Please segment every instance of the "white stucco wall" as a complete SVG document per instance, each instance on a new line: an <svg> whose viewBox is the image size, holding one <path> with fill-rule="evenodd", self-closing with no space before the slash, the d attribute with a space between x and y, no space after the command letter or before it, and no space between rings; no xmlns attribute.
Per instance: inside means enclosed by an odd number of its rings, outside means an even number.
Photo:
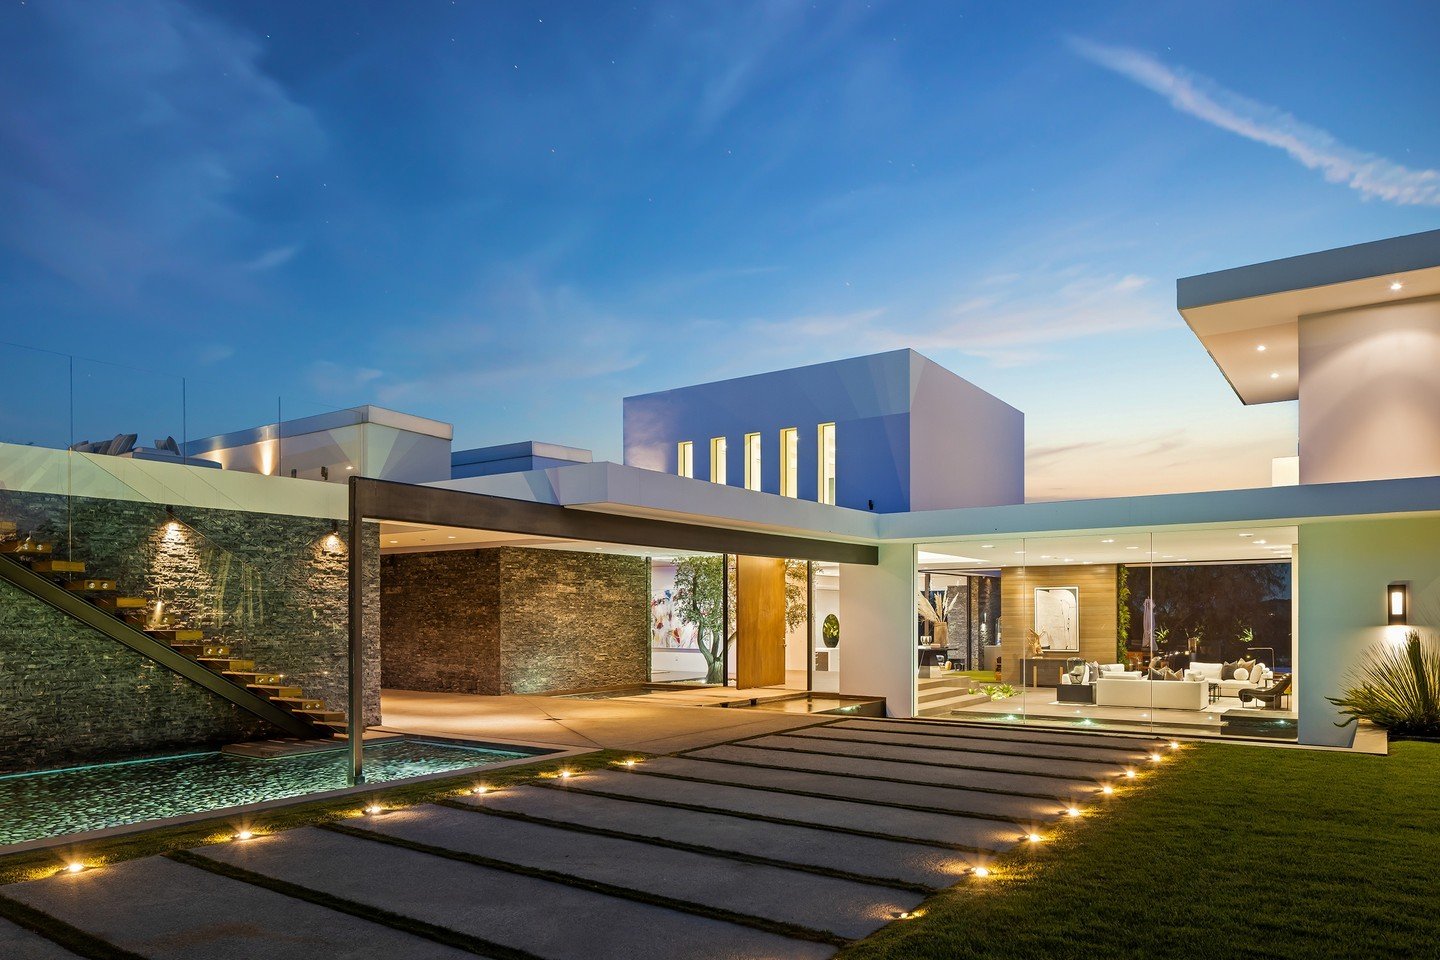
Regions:
<svg viewBox="0 0 1440 960"><path fill-rule="evenodd" d="M1303 484L1440 475L1440 298L1424 298L1300 318L1299 479Z"/></svg>
<svg viewBox="0 0 1440 960"><path fill-rule="evenodd" d="M1389 582L1409 582L1411 624L1433 637L1440 628L1440 518L1399 518L1309 523L1300 527L1295 599L1298 609L1297 672L1300 742L1319 745L1349 745L1355 728L1334 726L1340 713L1325 697L1338 696L1367 651L1403 639L1405 628L1386 626L1385 591Z"/></svg>
<svg viewBox="0 0 1440 960"><path fill-rule="evenodd" d="M915 658L913 627L915 620L915 565L913 544L880 544L878 566L842 564L840 578L840 693L885 697L889 716L908 717L914 716Z"/></svg>

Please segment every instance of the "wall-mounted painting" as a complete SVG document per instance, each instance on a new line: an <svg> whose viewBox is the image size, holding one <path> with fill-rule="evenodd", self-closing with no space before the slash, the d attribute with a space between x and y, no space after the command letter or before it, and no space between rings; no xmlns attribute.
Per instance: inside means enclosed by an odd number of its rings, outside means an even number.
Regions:
<svg viewBox="0 0 1440 960"><path fill-rule="evenodd" d="M1034 632L1039 635L1041 648L1049 651L1074 652L1079 651L1078 608L1078 587L1070 586L1054 587L1036 587L1035 592L1034 615Z"/></svg>

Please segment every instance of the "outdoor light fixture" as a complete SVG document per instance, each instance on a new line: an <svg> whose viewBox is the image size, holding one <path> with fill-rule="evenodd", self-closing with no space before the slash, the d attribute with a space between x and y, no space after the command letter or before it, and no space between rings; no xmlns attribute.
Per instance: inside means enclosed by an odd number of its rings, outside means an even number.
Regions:
<svg viewBox="0 0 1440 960"><path fill-rule="evenodd" d="M568 770L561 770L559 774L560 779L569 779L573 776L572 771Z"/></svg>
<svg viewBox="0 0 1440 960"><path fill-rule="evenodd" d="M482 795L487 793L489 789L488 786L482 785L477 785L472 789L471 793L475 795Z"/></svg>
<svg viewBox="0 0 1440 960"><path fill-rule="evenodd" d="M1387 624L1392 625L1406 625L1408 621L1408 582L1395 582L1388 585L1386 592L1387 598L1386 606L1387 612Z"/></svg>
<svg viewBox="0 0 1440 960"><path fill-rule="evenodd" d="M1106 795L1112 795L1114 792L1114 788L1111 784L1106 784L1102 786L1102 793Z"/></svg>
<svg viewBox="0 0 1440 960"><path fill-rule="evenodd" d="M78 873L84 870L85 868L83 863L77 861L67 864L66 869L70 874Z"/></svg>
<svg viewBox="0 0 1440 960"><path fill-rule="evenodd" d="M1138 775L1134 769L1126 769L1124 772L1124 776L1128 779L1133 779Z"/></svg>
<svg viewBox="0 0 1440 960"><path fill-rule="evenodd" d="M622 763L626 768L633 769L636 765L637 761L634 759L627 759Z"/></svg>
<svg viewBox="0 0 1440 960"><path fill-rule="evenodd" d="M1077 817L1081 815L1081 812L1079 808L1072 806L1067 808L1065 812L1068 817Z"/></svg>
<svg viewBox="0 0 1440 960"><path fill-rule="evenodd" d="M1150 754L1149 759L1153 762L1160 762L1162 759L1162 755L1158 752Z"/></svg>
<svg viewBox="0 0 1440 960"><path fill-rule="evenodd" d="M1032 843L1037 843L1041 842L1043 838L1039 834L1035 833L1031 833L1027 835L1027 840Z"/></svg>
<svg viewBox="0 0 1440 960"><path fill-rule="evenodd" d="M364 808L364 813L372 815L376 815L383 812L384 808L377 804L372 803Z"/></svg>
<svg viewBox="0 0 1440 960"><path fill-rule="evenodd" d="M1170 750L1179 750L1180 746L1179 742L1175 741L1171 741L1169 744Z"/></svg>
<svg viewBox="0 0 1440 960"><path fill-rule="evenodd" d="M982 866L973 867L971 872L973 876L981 878L989 877L991 871L987 868Z"/></svg>
<svg viewBox="0 0 1440 960"><path fill-rule="evenodd" d="M1269 376L1271 380L1275 380L1279 379L1280 374L1277 372L1271 372Z"/></svg>
<svg viewBox="0 0 1440 960"><path fill-rule="evenodd" d="M1394 281L1390 284L1389 289L1393 292L1397 292L1403 289L1403 283L1399 281Z"/></svg>
<svg viewBox="0 0 1440 960"><path fill-rule="evenodd" d="M253 833L249 830L240 830L235 835L234 839L241 841L252 839Z"/></svg>
<svg viewBox="0 0 1440 960"><path fill-rule="evenodd" d="M1256 348L1257 352L1264 352L1267 350L1267 346L1264 344L1259 344Z"/></svg>

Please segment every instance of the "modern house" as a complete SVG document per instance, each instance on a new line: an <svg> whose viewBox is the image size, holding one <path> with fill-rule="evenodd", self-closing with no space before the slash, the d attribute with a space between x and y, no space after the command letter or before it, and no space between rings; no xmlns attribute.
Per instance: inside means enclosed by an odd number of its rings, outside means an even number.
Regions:
<svg viewBox="0 0 1440 960"><path fill-rule="evenodd" d="M130 458L38 446L0 445L0 650L0 767L14 770L263 735L326 736L383 719L382 687L494 696L616 690L677 682L883 698L888 715L968 722L1075 726L1346 746L1354 736L1331 703L1363 656L1409 630L1440 625L1440 264L1440 230L1179 280L1178 308L1245 404L1299 400L1298 464L1281 465L1272 488L1056 502L1023 502L1023 415L915 352L904 350L626 398L623 463L593 462L588 451L534 442L452 452L450 425L370 406L183 443L177 457Z"/></svg>

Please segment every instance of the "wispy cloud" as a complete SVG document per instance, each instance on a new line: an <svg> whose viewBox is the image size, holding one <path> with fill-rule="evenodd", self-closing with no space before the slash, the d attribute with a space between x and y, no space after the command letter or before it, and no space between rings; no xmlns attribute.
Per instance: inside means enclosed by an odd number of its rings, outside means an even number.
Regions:
<svg viewBox="0 0 1440 960"><path fill-rule="evenodd" d="M1125 47L1103 45L1081 38L1070 38L1069 44L1077 54L1166 98L1174 108L1243 137L1282 150L1309 169L1319 170L1328 181L1347 185L1364 196L1402 205L1440 205L1440 169L1412 169L1379 155L1343 144L1327 131L1301 121L1289 113L1238 94L1201 75L1164 63L1141 51Z"/></svg>
<svg viewBox="0 0 1440 960"><path fill-rule="evenodd" d="M996 274L982 280L952 304L915 314L879 307L834 314L809 314L781 320L752 320L750 336L763 335L768 342L843 343L854 353L911 347L924 351L952 351L987 360L993 365L1004 367L1032 364L1052 357L1054 348L1076 340L1165 327L1169 315L1147 277L1093 273L1079 265L1047 271Z"/></svg>
<svg viewBox="0 0 1440 960"><path fill-rule="evenodd" d="M300 244L291 244L266 250L245 264L245 269L252 272L261 272L273 269L288 263L300 250Z"/></svg>
<svg viewBox="0 0 1440 960"><path fill-rule="evenodd" d="M119 7L60 0L6 11L7 26L14 30L6 57L0 57L0 208L0 246L108 301L130 300L154 277L213 285L217 276L234 275L260 245L258 224L248 201L281 190L280 173L299 169L319 155L323 139L317 119L266 70L261 42L250 33L176 0L147 0ZM284 261L284 248L265 254L251 266L261 269Z"/></svg>

